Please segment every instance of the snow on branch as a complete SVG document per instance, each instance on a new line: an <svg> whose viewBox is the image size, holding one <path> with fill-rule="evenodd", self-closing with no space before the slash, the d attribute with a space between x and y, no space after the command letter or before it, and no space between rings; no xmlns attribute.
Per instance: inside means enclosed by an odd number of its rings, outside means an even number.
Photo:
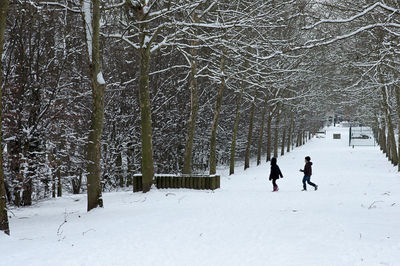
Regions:
<svg viewBox="0 0 400 266"><path fill-rule="evenodd" d="M121 34L108 34L106 35L102 34L102 35L107 37L120 39L125 42L130 46L135 49L139 49L140 48L139 45L136 44L128 39L128 38Z"/></svg>
<svg viewBox="0 0 400 266"><path fill-rule="evenodd" d="M59 7L63 9L67 10L74 13L78 13L82 12L80 10L76 8L72 8L64 4L63 4L56 2L39 2L39 5L50 6L54 6Z"/></svg>
<svg viewBox="0 0 400 266"><path fill-rule="evenodd" d="M163 73L169 71L173 70L174 69L190 69L190 66L186 65L174 65L176 66L172 66L161 70L159 70L149 73L150 76L157 74Z"/></svg>
<svg viewBox="0 0 400 266"><path fill-rule="evenodd" d="M358 28L358 29L351 32L343 35L337 36L335 38L328 40L324 39L312 40L305 43L304 46L298 47L291 49L293 51L303 49L308 49L325 45L328 45L338 41L346 39L356 35L364 31L379 27L384 27L382 28L391 27L400 28L400 24L396 23L377 23L375 24L368 25Z"/></svg>
<svg viewBox="0 0 400 266"><path fill-rule="evenodd" d="M376 8L379 7L395 13L400 13L400 10L388 6L380 2L378 2L365 9L361 12L349 18L345 19L341 19L335 20L327 19L321 20L316 23L312 25L303 27L303 29L311 29L316 27L319 25L327 23L346 23L351 22L365 15Z"/></svg>
<svg viewBox="0 0 400 266"><path fill-rule="evenodd" d="M123 0L119 3L107 6L104 6L103 9L108 10L115 8L123 7L126 3L126 0Z"/></svg>

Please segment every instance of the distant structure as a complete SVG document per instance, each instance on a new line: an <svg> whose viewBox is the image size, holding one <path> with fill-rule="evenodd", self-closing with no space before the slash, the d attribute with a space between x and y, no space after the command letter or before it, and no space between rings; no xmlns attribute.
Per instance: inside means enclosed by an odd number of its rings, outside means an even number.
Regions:
<svg viewBox="0 0 400 266"><path fill-rule="evenodd" d="M374 136L373 130L369 127L355 126L357 127L350 126L349 129L349 146L375 146L376 142Z"/></svg>

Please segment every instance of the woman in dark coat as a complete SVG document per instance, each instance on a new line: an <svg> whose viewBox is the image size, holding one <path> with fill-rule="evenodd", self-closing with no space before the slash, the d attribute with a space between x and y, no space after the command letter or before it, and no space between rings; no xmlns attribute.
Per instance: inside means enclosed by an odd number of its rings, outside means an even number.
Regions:
<svg viewBox="0 0 400 266"><path fill-rule="evenodd" d="M271 169L269 178L270 182L272 180L273 187L273 191L278 191L279 189L278 185L276 184L276 180L280 178L279 177L283 178L283 176L279 167L277 164L277 160L276 158L272 158L271 161Z"/></svg>

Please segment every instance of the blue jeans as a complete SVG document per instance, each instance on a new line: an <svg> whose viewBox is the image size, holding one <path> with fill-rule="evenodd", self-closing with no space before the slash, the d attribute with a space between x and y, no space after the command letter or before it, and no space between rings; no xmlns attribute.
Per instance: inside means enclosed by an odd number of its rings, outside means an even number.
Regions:
<svg viewBox="0 0 400 266"><path fill-rule="evenodd" d="M303 184L303 188L304 190L308 189L306 187L306 182L310 185L314 187L316 187L316 184L312 183L310 180L311 176L309 176L305 175L303 178L302 182Z"/></svg>

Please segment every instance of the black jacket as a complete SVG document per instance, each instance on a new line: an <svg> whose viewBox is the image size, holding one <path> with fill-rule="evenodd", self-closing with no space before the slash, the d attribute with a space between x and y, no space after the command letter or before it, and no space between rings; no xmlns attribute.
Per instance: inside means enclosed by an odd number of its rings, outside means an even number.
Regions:
<svg viewBox="0 0 400 266"><path fill-rule="evenodd" d="M306 176L311 176L312 174L312 162L307 162L305 165L304 170L300 170L305 173L303 174Z"/></svg>
<svg viewBox="0 0 400 266"><path fill-rule="evenodd" d="M274 179L279 179L279 175L280 177L284 177L283 176L278 165L274 164L276 165L271 165L271 170L269 179L271 180Z"/></svg>

